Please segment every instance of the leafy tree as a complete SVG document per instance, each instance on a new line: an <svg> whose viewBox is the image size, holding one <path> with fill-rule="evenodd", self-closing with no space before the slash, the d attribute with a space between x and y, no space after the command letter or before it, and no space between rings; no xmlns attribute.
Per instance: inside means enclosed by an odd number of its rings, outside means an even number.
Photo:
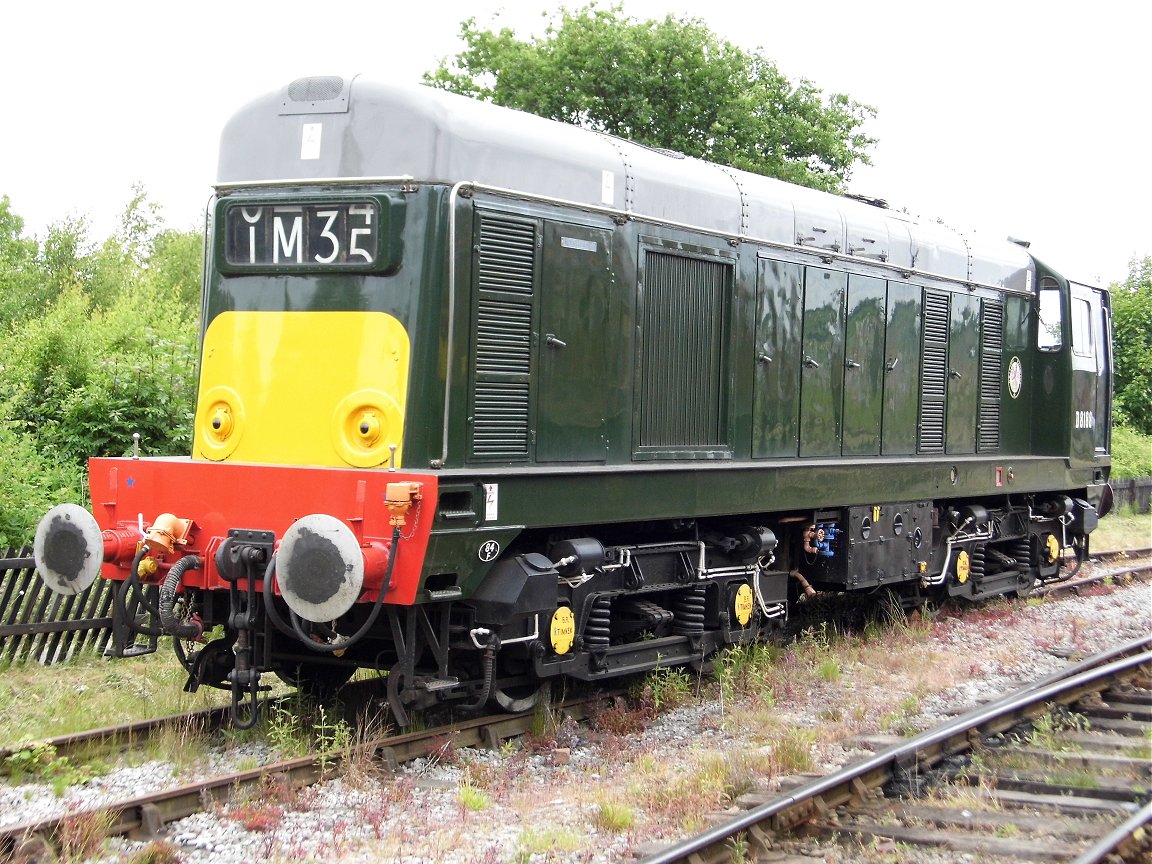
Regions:
<svg viewBox="0 0 1152 864"><path fill-rule="evenodd" d="M96 305L105 308L114 303L119 293L138 283L145 275L156 237L161 230L159 206L149 200L141 184L134 184L132 196L121 214L120 223L114 235L106 240L91 258L92 267L87 286L88 293Z"/></svg>
<svg viewBox="0 0 1152 864"><path fill-rule="evenodd" d="M543 37L521 40L509 27L495 31L478 28L475 17L462 22L461 35L468 48L423 77L432 86L723 164L830 191L839 191L856 163L870 164L866 151L875 141L860 129L875 110L838 93L827 96L807 79L793 85L762 53L750 53L716 36L698 19L635 20L625 17L619 5L604 10L592 4L574 11L562 8L549 22Z"/></svg>
<svg viewBox="0 0 1152 864"><path fill-rule="evenodd" d="M124 455L131 450L133 433L139 431L144 454L188 454L190 447L195 377L196 316L201 264L201 232L165 230L156 208L137 185L114 234L96 247L89 240L87 220L76 217L53 225L42 243L22 238L23 221L10 210L7 198L0 199L0 322L9 325L0 378L0 545L28 542L39 516L54 504L83 498L83 464L92 455Z"/></svg>
<svg viewBox="0 0 1152 864"><path fill-rule="evenodd" d="M1152 256L1134 260L1130 264L1129 276L1124 283L1111 286L1114 351L1114 390L1117 419L1146 435L1152 434Z"/></svg>
<svg viewBox="0 0 1152 864"><path fill-rule="evenodd" d="M198 310L203 266L203 236L201 231L181 231L166 229L157 234L153 241L153 251L148 261L149 279L162 296L191 310Z"/></svg>
<svg viewBox="0 0 1152 864"><path fill-rule="evenodd" d="M0 197L0 324L21 320L41 310L50 295L39 274L39 244L33 239L23 237L24 219L11 210L9 197L5 196Z"/></svg>
<svg viewBox="0 0 1152 864"><path fill-rule="evenodd" d="M68 217L49 226L48 233L42 244L39 261L40 271L46 287L56 296L71 287L86 288L90 280L93 265L88 220L84 217Z"/></svg>

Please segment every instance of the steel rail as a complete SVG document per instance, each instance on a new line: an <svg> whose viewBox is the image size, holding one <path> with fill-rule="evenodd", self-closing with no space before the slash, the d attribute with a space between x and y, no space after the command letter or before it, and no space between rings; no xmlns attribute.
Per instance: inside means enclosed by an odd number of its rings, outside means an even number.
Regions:
<svg viewBox="0 0 1152 864"><path fill-rule="evenodd" d="M917 769L925 755L935 756L934 761L970 747L970 733L978 729L1002 731L1016 724L1037 706L1052 701L1071 703L1090 691L1102 689L1101 683L1152 662L1152 635L1092 656L1079 663L1027 685L900 744L794 789L791 793L761 805L734 819L658 852L642 860L641 864L674 864L703 859L709 852L727 848L732 840L745 832L759 837L766 824L773 827L786 826L787 811L801 811L803 819L818 799L826 806L836 806L856 796L861 782L868 786L882 785L900 772Z"/></svg>
<svg viewBox="0 0 1152 864"><path fill-rule="evenodd" d="M1055 581L1040 585L1033 589L1030 596L1050 596L1065 592L1076 593L1079 589L1104 582L1108 579L1114 579L1128 577L1135 579L1143 579L1152 575L1152 562L1135 562L1118 569L1095 573L1078 578L1064 581Z"/></svg>
<svg viewBox="0 0 1152 864"><path fill-rule="evenodd" d="M1074 859L1070 864L1099 864L1122 847L1130 839L1134 837L1142 828L1147 832L1152 824L1152 801L1139 809L1121 824L1104 836ZM1144 842L1152 842L1146 838Z"/></svg>

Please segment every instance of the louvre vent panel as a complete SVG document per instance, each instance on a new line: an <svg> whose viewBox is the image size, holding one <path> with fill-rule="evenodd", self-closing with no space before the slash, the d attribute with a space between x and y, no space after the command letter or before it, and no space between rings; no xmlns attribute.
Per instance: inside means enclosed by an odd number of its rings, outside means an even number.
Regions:
<svg viewBox="0 0 1152 864"><path fill-rule="evenodd" d="M535 276L536 224L482 215L479 230L474 318L473 383L471 401L471 456L480 460L522 461L528 459L531 438L530 419L532 365L532 328Z"/></svg>
<svg viewBox="0 0 1152 864"><path fill-rule="evenodd" d="M641 447L680 448L727 446L727 426L724 416L724 329L727 316L727 297L731 268L729 264L649 251L645 260L642 363L638 441Z"/></svg>
<svg viewBox="0 0 1152 864"><path fill-rule="evenodd" d="M945 448L945 411L943 402L924 404L921 413L920 440L920 452L931 453L943 453Z"/></svg>
<svg viewBox="0 0 1152 864"><path fill-rule="evenodd" d="M530 371L531 349L531 317L532 311L530 301L516 302L482 299L478 307L476 337L477 342L476 359L476 370L478 374L491 373L510 373L528 375Z"/></svg>
<svg viewBox="0 0 1152 864"><path fill-rule="evenodd" d="M1000 449L1001 388L1003 361L1004 307L1001 300L983 300L981 311L981 347L979 397L980 401L977 431L977 448L979 452L995 451Z"/></svg>
<svg viewBox="0 0 1152 864"><path fill-rule="evenodd" d="M531 224L510 222L485 218L480 225L479 286L482 291L506 291L529 295L533 293L534 275L535 226Z"/></svg>
<svg viewBox="0 0 1152 864"><path fill-rule="evenodd" d="M980 395L982 401L994 401L999 402L1000 390L1000 381L1002 365L1001 354L986 354L982 357L980 385Z"/></svg>
<svg viewBox="0 0 1152 864"><path fill-rule="evenodd" d="M978 451L983 452L995 451L999 449L1000 443L999 435L1000 417L999 405L982 404L979 411L978 424Z"/></svg>
<svg viewBox="0 0 1152 864"><path fill-rule="evenodd" d="M924 299L924 337L925 341L947 342L949 329L949 302L948 295L926 292Z"/></svg>
<svg viewBox="0 0 1152 864"><path fill-rule="evenodd" d="M527 382L515 383L490 383L476 384L473 411L473 449L475 454L491 458L522 459L528 456L528 423L529 389Z"/></svg>
<svg viewBox="0 0 1152 864"><path fill-rule="evenodd" d="M943 399L946 391L947 361L947 347L925 346L924 350L922 396Z"/></svg>
<svg viewBox="0 0 1152 864"><path fill-rule="evenodd" d="M945 404L947 389L949 327L950 306L948 294L925 291L923 297L923 331L924 335L920 385L919 452L930 453L944 452L946 439L946 415Z"/></svg>

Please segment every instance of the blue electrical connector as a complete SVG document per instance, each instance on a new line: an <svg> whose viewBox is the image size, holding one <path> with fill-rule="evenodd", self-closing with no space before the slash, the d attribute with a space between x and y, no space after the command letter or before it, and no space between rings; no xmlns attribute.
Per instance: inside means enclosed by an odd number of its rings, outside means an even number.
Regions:
<svg viewBox="0 0 1152 864"><path fill-rule="evenodd" d="M820 556L830 558L835 556L832 546L840 532L838 523L820 523L816 526L817 530L817 539L814 545Z"/></svg>

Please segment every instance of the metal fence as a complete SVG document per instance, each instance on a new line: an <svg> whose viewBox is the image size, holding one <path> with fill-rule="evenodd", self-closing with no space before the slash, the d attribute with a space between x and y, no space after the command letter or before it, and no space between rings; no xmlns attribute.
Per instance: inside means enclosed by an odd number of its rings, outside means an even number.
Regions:
<svg viewBox="0 0 1152 864"><path fill-rule="evenodd" d="M69 659L79 651L103 652L110 644L112 636L112 609L114 584L99 578L85 591L73 596L61 596L51 591L36 572L30 549L8 549L5 557L0 559L0 664L32 661L45 665Z"/></svg>

